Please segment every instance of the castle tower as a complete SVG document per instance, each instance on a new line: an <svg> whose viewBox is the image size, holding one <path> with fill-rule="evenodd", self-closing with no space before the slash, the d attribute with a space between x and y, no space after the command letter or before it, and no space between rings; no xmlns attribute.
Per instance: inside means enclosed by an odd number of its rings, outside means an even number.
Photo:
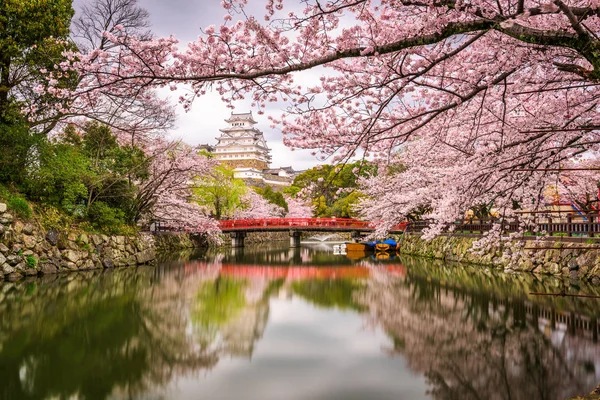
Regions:
<svg viewBox="0 0 600 400"><path fill-rule="evenodd" d="M253 126L257 123L253 118L251 112L238 114L232 113L229 119L225 120L230 126L220 130L222 134L217 138L217 142L214 153L215 159L234 168L236 172L237 177L244 178L252 178L261 179L263 169L268 169L271 159L270 150L267 146L263 133Z"/></svg>

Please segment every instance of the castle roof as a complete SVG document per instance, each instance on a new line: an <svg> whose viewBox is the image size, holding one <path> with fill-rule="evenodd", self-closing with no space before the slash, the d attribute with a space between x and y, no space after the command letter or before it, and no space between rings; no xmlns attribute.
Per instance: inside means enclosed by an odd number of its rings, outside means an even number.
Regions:
<svg viewBox="0 0 600 400"><path fill-rule="evenodd" d="M232 112L230 117L224 121L229 123L231 122L240 121L248 121L252 123L252 124L256 124L257 123L253 118L251 110L250 112L246 113L240 113L236 114Z"/></svg>

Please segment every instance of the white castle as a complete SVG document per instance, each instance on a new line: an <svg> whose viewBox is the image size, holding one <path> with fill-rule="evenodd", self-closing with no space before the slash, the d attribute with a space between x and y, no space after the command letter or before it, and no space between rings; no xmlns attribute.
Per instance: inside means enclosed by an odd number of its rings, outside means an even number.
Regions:
<svg viewBox="0 0 600 400"><path fill-rule="evenodd" d="M215 159L234 168L234 177L246 180L259 181L272 186L289 186L297 173L290 167L283 167L275 169L270 169L271 155L263 133L254 126L258 123L253 119L252 112L236 114L232 113L230 117L225 120L229 126L220 130L221 136L216 138L217 142L213 149Z"/></svg>

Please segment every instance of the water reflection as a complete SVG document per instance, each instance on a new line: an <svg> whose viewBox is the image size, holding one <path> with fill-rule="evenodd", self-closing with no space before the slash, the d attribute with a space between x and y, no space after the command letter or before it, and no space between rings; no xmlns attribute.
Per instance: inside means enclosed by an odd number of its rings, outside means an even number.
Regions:
<svg viewBox="0 0 600 400"><path fill-rule="evenodd" d="M348 259L317 248L282 249L265 245L240 252L197 255L191 260L164 262L160 266L56 276L0 285L0 399L80 398L85 399L126 398L322 398L562 399L574 394L589 392L600 381L599 304L596 300L528 296L529 291L556 292L567 283L553 278L499 275L479 269L407 258L380 260L370 258ZM568 290L598 294L594 287L570 285Z"/></svg>

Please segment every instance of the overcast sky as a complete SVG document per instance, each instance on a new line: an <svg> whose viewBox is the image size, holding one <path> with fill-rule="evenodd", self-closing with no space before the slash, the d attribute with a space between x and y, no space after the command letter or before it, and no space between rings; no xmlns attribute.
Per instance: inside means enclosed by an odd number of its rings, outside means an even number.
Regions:
<svg viewBox="0 0 600 400"><path fill-rule="evenodd" d="M180 42L181 47L200 36L200 28L220 24L226 12L220 5L221 0L139 0L140 5L149 11L151 17L152 29L157 36L165 36L174 35ZM186 113L181 106L177 105L178 116L177 127L171 135L175 138L181 138L186 142L193 145L203 143L216 144L215 138L220 134L219 129L227 125L223 120L230 116L231 110L221 101L219 95L215 93L210 93L202 98L196 99L191 110ZM235 113L252 111L255 119L258 123L257 127L263 131L269 146L272 150L272 167L292 166L297 170L307 169L319 163L317 159L307 150L298 150L292 151L283 145L281 132L276 129L271 129L267 115L271 113L279 118L286 104L280 103L269 109L262 115L257 114L258 109L250 109L250 101L244 101L235 103ZM250 0L249 12L257 16L263 16L265 0ZM178 93L166 89L160 92L177 104ZM92 0L75 0L75 6L76 12L80 5ZM308 73L307 77L316 75Z"/></svg>

